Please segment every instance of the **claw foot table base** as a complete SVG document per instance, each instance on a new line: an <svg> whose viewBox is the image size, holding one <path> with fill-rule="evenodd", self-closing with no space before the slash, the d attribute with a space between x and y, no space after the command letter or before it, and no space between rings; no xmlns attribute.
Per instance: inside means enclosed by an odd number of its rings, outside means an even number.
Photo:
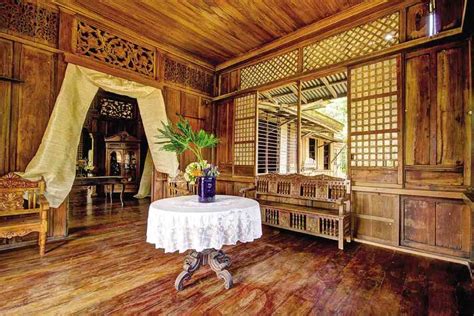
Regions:
<svg viewBox="0 0 474 316"><path fill-rule="evenodd" d="M175 282L175 287L178 292L184 289L184 282L190 280L194 272L196 272L201 266L208 265L216 273L217 277L224 280L224 287L229 290L233 285L233 280L231 274L225 269L231 265L231 259L222 250L210 249L206 249L205 251L199 252L192 250L185 258L183 268L184 271L179 274Z"/></svg>

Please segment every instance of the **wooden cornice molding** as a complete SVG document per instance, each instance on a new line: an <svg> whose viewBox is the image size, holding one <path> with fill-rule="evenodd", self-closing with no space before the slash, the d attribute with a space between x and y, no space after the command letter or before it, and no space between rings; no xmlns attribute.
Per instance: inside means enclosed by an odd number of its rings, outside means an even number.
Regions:
<svg viewBox="0 0 474 316"><path fill-rule="evenodd" d="M302 28L262 46L235 58L226 61L216 66L216 71L220 71L234 66L239 65L251 60L253 62L257 58L275 51L283 52L301 46L302 42L321 34L327 35L329 30L336 30L349 24L360 24L362 17L370 18L370 15L378 13L382 11L393 10L410 5L420 0L411 0L407 1L399 0L371 0L354 6L337 14L328 17Z"/></svg>
<svg viewBox="0 0 474 316"><path fill-rule="evenodd" d="M57 5L60 9L72 14L84 17L97 22L103 25L124 35L130 39L136 39L145 44L156 48L162 53L167 53L173 55L211 71L215 71L215 67L211 64L204 60L195 56L173 47L163 45L163 44L156 42L143 35L133 31L115 22L108 20L97 14L84 9L74 4L67 0L53 0L53 3Z"/></svg>

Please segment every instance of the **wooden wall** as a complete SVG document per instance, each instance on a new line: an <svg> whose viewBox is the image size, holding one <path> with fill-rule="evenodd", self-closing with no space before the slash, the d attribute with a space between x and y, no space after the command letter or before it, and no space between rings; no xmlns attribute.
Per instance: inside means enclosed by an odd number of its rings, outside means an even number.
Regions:
<svg viewBox="0 0 474 316"><path fill-rule="evenodd" d="M11 1L4 2L0 14L0 175L13 171L23 171L36 152L41 141L62 82L67 63L70 62L133 81L163 89L166 103L170 104L167 111L173 121L176 117L176 112L191 120L193 125L212 130L212 119L210 99L213 91L214 77L213 67L191 57L176 56L162 49L158 49L146 38L129 36L127 30L115 28L86 16L60 8L48 0L24 1ZM67 235L67 202L57 209L51 209L49 231L50 238L60 238ZM134 61L129 63L126 58L120 60L109 52L114 47L119 50L124 49L123 53ZM183 157L180 163L185 164L191 157ZM96 41L101 33L101 41ZM207 155L212 159L210 151Z"/></svg>
<svg viewBox="0 0 474 316"><path fill-rule="evenodd" d="M231 121L234 99L251 91L265 90L299 80L318 77L344 70L349 71L348 124L361 129L349 131L348 172L353 184L353 227L356 240L458 258L468 258L472 255L473 243L472 213L463 202L463 192L472 188L473 175L472 164L473 147L472 96L472 40L469 33L462 33L462 20L463 0L450 2L437 0L438 22L436 28L440 33L432 38L428 38L428 5L426 1L405 2L399 9L399 43L359 57L354 49L347 53L356 56L340 63L335 55L332 65L306 72L304 49L313 45L310 39L286 45L265 55L255 56L243 62L218 71L219 96L215 98L217 115L224 126L218 126L216 132L224 138L232 132ZM294 48L300 51L298 72L292 70L274 80L268 69L285 72L284 54ZM225 170L232 166L232 143L228 140L217 148L217 163ZM259 65L260 72L249 79L247 71L245 79L249 82L259 82L254 88L241 88L242 73L254 65ZM232 192L239 181L235 175L229 174L221 188L221 192ZM368 108L366 114L350 116L358 102ZM349 75L364 68L367 73L367 82L357 83L361 78ZM381 80L383 84L373 92L362 90ZM331 34L344 34L344 25L338 30L333 30ZM314 42L324 42L324 36L315 37ZM361 83L361 95L353 87ZM388 90L387 83L393 79L393 86ZM390 78L382 78L386 73L390 73ZM393 68L387 68L392 60ZM389 14L389 10L379 14Z"/></svg>

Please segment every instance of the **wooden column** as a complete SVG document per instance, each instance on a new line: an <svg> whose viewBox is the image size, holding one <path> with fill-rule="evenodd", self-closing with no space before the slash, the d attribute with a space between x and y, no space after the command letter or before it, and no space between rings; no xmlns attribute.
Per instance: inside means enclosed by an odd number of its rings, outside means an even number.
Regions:
<svg viewBox="0 0 474 316"><path fill-rule="evenodd" d="M298 86L297 101L297 173L300 173L302 168L302 149L301 128L301 101L302 97L301 92L301 81L298 81L297 86Z"/></svg>

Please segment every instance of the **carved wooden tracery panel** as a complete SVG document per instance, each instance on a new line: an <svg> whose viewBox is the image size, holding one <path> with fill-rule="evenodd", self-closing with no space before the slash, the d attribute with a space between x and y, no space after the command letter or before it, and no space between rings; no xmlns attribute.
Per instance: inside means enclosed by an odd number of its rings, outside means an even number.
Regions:
<svg viewBox="0 0 474 316"><path fill-rule="evenodd" d="M116 119L135 119L135 106L133 103L115 99L105 97L100 99L99 104L100 102L100 115L101 115Z"/></svg>
<svg viewBox="0 0 474 316"><path fill-rule="evenodd" d="M165 58L164 65L164 79L167 81L189 87L210 94L212 93L213 81L213 77L212 73L199 69L192 67L190 67L185 64L169 58Z"/></svg>
<svg viewBox="0 0 474 316"><path fill-rule="evenodd" d="M78 21L77 28L76 54L87 56L116 67L133 71L149 77L154 77L155 61L155 51L136 44L93 26L83 21Z"/></svg>
<svg viewBox="0 0 474 316"><path fill-rule="evenodd" d="M57 43L58 27L58 14L50 9L38 6L34 4L22 1L4 0L0 0L0 28L2 31L11 32L21 35L25 35L29 37L41 40L54 45Z"/></svg>

